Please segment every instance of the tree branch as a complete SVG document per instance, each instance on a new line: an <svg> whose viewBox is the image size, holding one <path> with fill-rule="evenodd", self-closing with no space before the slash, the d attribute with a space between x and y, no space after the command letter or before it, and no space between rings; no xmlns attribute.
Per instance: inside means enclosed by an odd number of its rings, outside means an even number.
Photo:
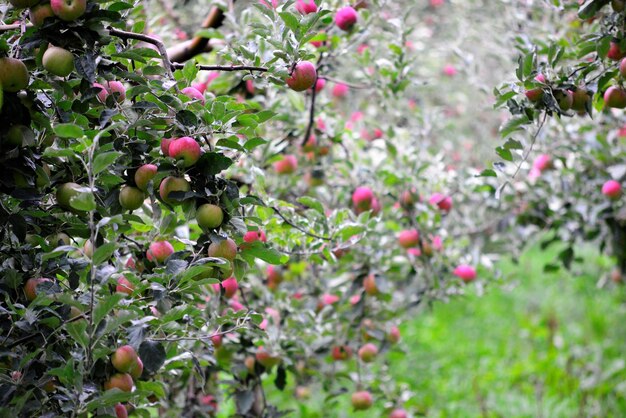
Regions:
<svg viewBox="0 0 626 418"><path fill-rule="evenodd" d="M211 50L210 45L208 48L209 38L201 37L194 37L192 40L182 43L171 48L167 51L172 62L176 62L178 63L187 61L199 54ZM203 23L201 27L205 29L208 28L217 28L224 22L224 12L219 7L213 6Z"/></svg>
<svg viewBox="0 0 626 418"><path fill-rule="evenodd" d="M133 39L145 42L154 45L158 48L160 54L166 71L170 79L173 79L172 71L173 67L164 44L160 40L150 36L122 30L114 28L110 26L106 28L108 29L110 35L117 37L121 39Z"/></svg>
<svg viewBox="0 0 626 418"><path fill-rule="evenodd" d="M196 69L203 71L251 71L266 72L270 70L265 67L250 66L242 65L227 65L223 66L217 65L196 65ZM180 63L172 63L173 69L180 69L184 68L184 64Z"/></svg>
<svg viewBox="0 0 626 418"><path fill-rule="evenodd" d="M295 224L284 216L280 211L279 209L273 206L270 208L286 223L290 226L298 230L311 237L328 241L332 241L332 238L322 236L309 232L303 228Z"/></svg>
<svg viewBox="0 0 626 418"><path fill-rule="evenodd" d="M367 89L371 88L371 86L359 84L355 84L340 80L332 77L326 76L321 76L318 78L324 79L331 82L343 84L351 88L356 89Z"/></svg>

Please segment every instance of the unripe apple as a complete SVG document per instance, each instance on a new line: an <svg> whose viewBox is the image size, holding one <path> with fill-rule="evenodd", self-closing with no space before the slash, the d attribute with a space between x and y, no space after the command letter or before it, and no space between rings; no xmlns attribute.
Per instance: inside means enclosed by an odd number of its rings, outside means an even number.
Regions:
<svg viewBox="0 0 626 418"><path fill-rule="evenodd" d="M360 391L352 394L351 398L351 402L353 407L355 411L362 410L366 410L370 408L373 404L373 399L371 394L367 391Z"/></svg>
<svg viewBox="0 0 626 418"><path fill-rule="evenodd" d="M354 207L358 213L365 211L370 210L372 206L372 202L374 198L374 192L368 187L362 186L356 188L352 196L352 200Z"/></svg>
<svg viewBox="0 0 626 418"><path fill-rule="evenodd" d="M48 244L52 246L56 246L69 245L71 244L71 240L70 237L65 233L61 232L49 236L47 239Z"/></svg>
<svg viewBox="0 0 626 418"><path fill-rule="evenodd" d="M117 371L125 373L130 372L136 365L138 360L138 356L135 350L131 345L125 345L120 347L112 354L111 358L111 362Z"/></svg>
<svg viewBox="0 0 626 418"><path fill-rule="evenodd" d="M317 12L317 6L314 0L296 0L296 4L295 7L297 11L303 15L304 15Z"/></svg>
<svg viewBox="0 0 626 418"><path fill-rule="evenodd" d="M187 192L191 190L191 186L188 181L180 177L168 176L161 182L159 192L160 196L163 201L172 205L179 205L183 203L183 201L175 200L169 198L170 193L175 192Z"/></svg>
<svg viewBox="0 0 626 418"><path fill-rule="evenodd" d="M133 381L131 375L127 373L116 373L110 377L108 381L105 382L104 386L105 390L110 390L116 388L120 389L122 391L127 392L131 392L133 387Z"/></svg>
<svg viewBox="0 0 626 418"><path fill-rule="evenodd" d="M160 147L162 152L164 156L169 157L169 147L174 138L163 138L161 141Z"/></svg>
<svg viewBox="0 0 626 418"><path fill-rule="evenodd" d="M114 408L116 414L116 418L128 418L128 412L126 408L123 404L119 403L117 403Z"/></svg>
<svg viewBox="0 0 626 418"><path fill-rule="evenodd" d="M37 27L42 26L47 18L55 16L49 3L43 3L34 6L30 8L29 13L29 19L34 26Z"/></svg>
<svg viewBox="0 0 626 418"><path fill-rule="evenodd" d="M134 291L135 288L133 284L127 279L123 276L122 276L117 279L116 290L117 293L123 293L130 296Z"/></svg>
<svg viewBox="0 0 626 418"><path fill-rule="evenodd" d="M573 98L572 109L579 112L584 112L586 109L586 105L591 99L589 95L587 94L587 90L583 88L579 87L573 92ZM625 69L626 71L626 66Z"/></svg>
<svg viewBox="0 0 626 418"><path fill-rule="evenodd" d="M332 349L332 354L331 352L332 358L336 361L344 361L350 359L352 356L352 350L349 346L345 345L341 345L339 346L334 346Z"/></svg>
<svg viewBox="0 0 626 418"><path fill-rule="evenodd" d="M183 160L183 166L186 168L195 164L201 156L201 150L200 146L193 138L187 137L180 137L182 138L174 139L170 144L168 150L169 156L177 160Z"/></svg>
<svg viewBox="0 0 626 418"><path fill-rule="evenodd" d="M119 202L123 209L128 210L135 210L141 207L145 199L144 192L138 188L130 186L124 186L120 191L119 198Z"/></svg>
<svg viewBox="0 0 626 418"><path fill-rule="evenodd" d="M150 244L149 248L146 255L149 261L160 263L163 263L170 256L174 253L174 249L172 245L167 241L157 241Z"/></svg>
<svg viewBox="0 0 626 418"><path fill-rule="evenodd" d="M392 326L387 336L387 340L392 343L397 343L399 342L401 337L399 328L396 325Z"/></svg>
<svg viewBox="0 0 626 418"><path fill-rule="evenodd" d="M30 7L35 5L41 0L9 0L9 3L13 5L15 8L20 9Z"/></svg>
<svg viewBox="0 0 626 418"><path fill-rule="evenodd" d="M244 242L248 243L252 243L258 241L262 242L266 242L267 240L266 234L262 230L258 230L256 231L249 231L244 234L243 238Z"/></svg>
<svg viewBox="0 0 626 418"><path fill-rule="evenodd" d="M231 238L227 238L220 241L211 243L208 248L208 253L209 257L218 257L226 259L232 262L235 258L237 254L237 245Z"/></svg>
<svg viewBox="0 0 626 418"><path fill-rule="evenodd" d="M72 209L70 202L71 198L80 194L79 190L81 186L77 184L72 182L68 182L61 185L57 187L56 196L57 204L62 207L68 209Z"/></svg>
<svg viewBox="0 0 626 418"><path fill-rule="evenodd" d="M620 45L620 41L615 39L610 42L610 46L607 54L607 58L616 61L620 60L625 57L625 53L622 49Z"/></svg>
<svg viewBox="0 0 626 418"><path fill-rule="evenodd" d="M48 282L52 282L52 280L48 278L42 278L32 278L27 280L24 286L24 292L27 300L32 301L36 298L37 294L37 285L41 283Z"/></svg>
<svg viewBox="0 0 626 418"><path fill-rule="evenodd" d="M224 289L224 296L228 299L232 298L237 292L239 288L238 285L236 278L232 277L229 278L221 282L221 285Z"/></svg>
<svg viewBox="0 0 626 418"><path fill-rule="evenodd" d="M83 252L86 257L90 258L93 256L94 248L93 244L92 244L91 240L86 240L84 243L83 248Z"/></svg>
<svg viewBox="0 0 626 418"><path fill-rule="evenodd" d="M290 75L286 80L287 85L293 90L299 92L304 91L312 87L315 83L317 79L317 73L315 65L308 61L302 61L295 65Z"/></svg>
<svg viewBox="0 0 626 418"><path fill-rule="evenodd" d="M602 194L603 194L610 199L615 200L621 197L622 192L620 183L614 180L609 180L603 184L602 189Z"/></svg>
<svg viewBox="0 0 626 418"><path fill-rule="evenodd" d="M143 372L143 363L141 359L142 358L137 357L137 361L134 366L134 368L133 366L129 372L129 373L135 380L140 378Z"/></svg>
<svg viewBox="0 0 626 418"><path fill-rule="evenodd" d="M343 98L348 94L349 88L346 84L340 83L336 83L333 88L332 93L333 97L339 99Z"/></svg>
<svg viewBox="0 0 626 418"><path fill-rule="evenodd" d="M341 29L345 31L350 31L356 23L358 19L358 14L356 10L350 6L346 6L338 10L335 16L335 22L337 26Z"/></svg>
<svg viewBox="0 0 626 418"><path fill-rule="evenodd" d="M202 205L197 209L196 214L196 219L200 227L207 229L214 229L219 227L222 223L224 218L224 214L222 210L219 206L207 203Z"/></svg>
<svg viewBox="0 0 626 418"><path fill-rule="evenodd" d="M440 193L434 193L429 200L430 205L435 205L443 212L449 212L452 207L452 201L451 197L444 195Z"/></svg>
<svg viewBox="0 0 626 418"><path fill-rule="evenodd" d="M472 266L466 265L459 265L454 269L453 274L462 279L465 283L475 280L476 276L476 271Z"/></svg>
<svg viewBox="0 0 626 418"><path fill-rule="evenodd" d="M370 274L364 278L363 282L363 286L365 291L367 295L373 296L377 295L379 292L379 290L376 284L375 275L371 274Z"/></svg>
<svg viewBox="0 0 626 418"><path fill-rule="evenodd" d="M555 91L554 96L557 101L559 106L562 111L566 111L572 108L573 102L573 93L568 90Z"/></svg>
<svg viewBox="0 0 626 418"><path fill-rule="evenodd" d="M610 86L604 94L604 102L607 107L616 108L622 109L626 107L626 91L622 87L616 86Z"/></svg>
<svg viewBox="0 0 626 418"><path fill-rule="evenodd" d="M255 356L257 361L266 368L269 369L277 365L281 362L281 358L279 356L269 352L262 346L260 346L257 351Z"/></svg>
<svg viewBox="0 0 626 418"><path fill-rule="evenodd" d="M543 96L544 92L542 88L536 88L534 89L528 90L525 92L525 96L532 102L538 102ZM538 74L535 78L534 80L541 83L545 83L546 79L544 75L542 74Z"/></svg>
<svg viewBox="0 0 626 418"><path fill-rule="evenodd" d="M359 358L364 362L367 363L374 361L374 360L378 353L378 349L377 346L371 343L364 344L358 351Z"/></svg>
<svg viewBox="0 0 626 418"><path fill-rule="evenodd" d="M409 230L405 230L400 232L398 236L398 241L401 247L406 248L416 247L419 243L419 231L416 229L411 229Z"/></svg>
<svg viewBox="0 0 626 418"><path fill-rule="evenodd" d="M274 170L279 174L292 174L297 170L298 164L297 158L293 155L284 155L282 159L273 163Z"/></svg>
<svg viewBox="0 0 626 418"><path fill-rule="evenodd" d="M5 134L3 139L9 147L21 147L31 145L34 141L34 132L27 126L19 124L16 124L11 126Z"/></svg>
<svg viewBox="0 0 626 418"><path fill-rule="evenodd" d="M52 74L62 77L67 77L74 69L74 55L69 51L60 47L50 46L45 52L42 58L42 64L45 69Z"/></svg>
<svg viewBox="0 0 626 418"><path fill-rule="evenodd" d="M29 81L29 74L26 66L21 60L14 58L3 57L5 58L0 58L0 84L4 92L16 92L25 88L28 87Z"/></svg>
<svg viewBox="0 0 626 418"><path fill-rule="evenodd" d="M143 191L147 191L149 182L156 176L158 169L156 165L150 164L145 164L138 168L134 176L135 183L139 189Z"/></svg>
<svg viewBox="0 0 626 418"><path fill-rule="evenodd" d="M396 409L391 412L389 416L389 418L408 418L408 416L407 412L403 409L399 408L401 409Z"/></svg>
<svg viewBox="0 0 626 418"><path fill-rule="evenodd" d="M51 6L53 11L56 16L65 21L73 21L77 19L85 13L87 4L87 0L51 0Z"/></svg>
<svg viewBox="0 0 626 418"><path fill-rule="evenodd" d="M181 93L193 100L198 100L203 104L205 104L205 99L203 94L199 90L194 87L186 87L181 90Z"/></svg>

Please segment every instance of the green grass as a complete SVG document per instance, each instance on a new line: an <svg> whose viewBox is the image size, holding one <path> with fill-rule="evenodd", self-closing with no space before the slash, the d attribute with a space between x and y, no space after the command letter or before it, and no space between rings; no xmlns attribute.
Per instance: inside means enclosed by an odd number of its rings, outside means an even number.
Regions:
<svg viewBox="0 0 626 418"><path fill-rule="evenodd" d="M466 297L456 298L447 303L436 303L431 311L422 312L402 326L402 348L389 354L389 372L404 389L405 405L416 416L441 417L626 417L626 310L623 287L610 284L600 289L597 285L600 277L607 272L608 260L588 254L584 263L572 272L543 273L543 265L555 261L558 248L542 251L534 247L525 252L519 263L501 262L498 266L505 278L503 285L492 285L483 297L472 292ZM375 410L357 413L351 412L346 395L342 395L338 404L324 405L321 393L306 403L298 402L293 395L293 387L289 386L283 393L271 389L267 396L282 409L295 410L291 416L313 417L373 417L386 416L383 403L377 402Z"/></svg>

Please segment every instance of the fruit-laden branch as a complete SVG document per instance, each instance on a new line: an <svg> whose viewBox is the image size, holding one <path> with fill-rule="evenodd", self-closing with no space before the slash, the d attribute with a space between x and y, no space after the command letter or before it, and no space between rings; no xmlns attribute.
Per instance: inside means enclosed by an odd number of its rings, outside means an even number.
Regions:
<svg viewBox="0 0 626 418"><path fill-rule="evenodd" d="M142 41L156 46L160 54L166 71L170 79L173 79L173 75L172 71L173 67L164 44L160 40L150 36L142 34L120 30L109 26L107 29L110 35L117 37L121 39L133 39Z"/></svg>
<svg viewBox="0 0 626 418"><path fill-rule="evenodd" d="M270 70L265 67L252 66L240 65L221 66L217 65L196 65L196 69L203 71L251 71L266 72ZM173 63L172 65L174 69L180 69L184 68L184 64L180 63Z"/></svg>
<svg viewBox="0 0 626 418"><path fill-rule="evenodd" d="M191 40L172 47L167 51L172 62L184 62L203 52L209 52L211 49L209 45L209 38L197 36ZM222 25L224 18L224 11L218 7L214 6L210 11L203 23L201 27L204 29L211 28L216 28Z"/></svg>
<svg viewBox="0 0 626 418"><path fill-rule="evenodd" d="M309 120L305 135L302 142L302 146L305 146L311 135L314 123L315 115L315 110L317 87L317 79L321 77L318 75L313 85L311 98L311 102L309 114ZM316 68L319 74L322 62L324 59L324 53L322 52L319 57L316 64Z"/></svg>
<svg viewBox="0 0 626 418"><path fill-rule="evenodd" d="M217 336L221 336L229 334L237 330L242 328L247 325L251 317L247 314L242 318L238 319L236 325L231 328L222 332L220 327L216 332L208 335L191 337L189 336L180 337L162 338L150 338L150 340L155 341L169 342L182 341L201 341L210 339Z"/></svg>

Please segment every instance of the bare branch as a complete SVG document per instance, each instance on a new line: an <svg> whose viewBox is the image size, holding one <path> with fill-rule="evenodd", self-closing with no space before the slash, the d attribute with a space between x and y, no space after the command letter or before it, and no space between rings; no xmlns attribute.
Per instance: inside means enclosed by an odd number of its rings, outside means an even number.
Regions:
<svg viewBox="0 0 626 418"><path fill-rule="evenodd" d="M270 70L265 67L250 66L242 65L232 65L228 66L212 65L196 65L196 69L203 71L227 71L231 72L238 71L251 71L266 72ZM184 68L184 64L175 62L172 65L174 69L180 69Z"/></svg>
<svg viewBox="0 0 626 418"><path fill-rule="evenodd" d="M108 29L110 35L117 37L121 39L133 39L145 42L154 45L158 48L160 54L166 71L170 79L173 79L172 69L173 67L168 55L167 51L163 42L156 38L146 35L122 30L114 28L110 26L106 28Z"/></svg>

